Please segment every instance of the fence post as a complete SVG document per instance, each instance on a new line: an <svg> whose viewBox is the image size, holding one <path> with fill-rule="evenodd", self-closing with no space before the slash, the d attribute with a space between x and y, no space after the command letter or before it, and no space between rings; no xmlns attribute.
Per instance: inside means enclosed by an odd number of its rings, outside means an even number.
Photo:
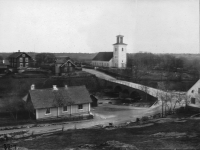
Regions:
<svg viewBox="0 0 200 150"><path fill-rule="evenodd" d="M64 130L64 125L62 125L62 133Z"/></svg>

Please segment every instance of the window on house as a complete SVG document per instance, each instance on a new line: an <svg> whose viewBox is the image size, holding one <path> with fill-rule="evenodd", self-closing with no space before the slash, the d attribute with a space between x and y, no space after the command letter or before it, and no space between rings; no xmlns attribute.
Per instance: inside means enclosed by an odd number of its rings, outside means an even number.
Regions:
<svg viewBox="0 0 200 150"><path fill-rule="evenodd" d="M78 104L78 109L83 109L83 105L81 103L79 106Z"/></svg>
<svg viewBox="0 0 200 150"><path fill-rule="evenodd" d="M194 90L192 90L191 93L194 93Z"/></svg>
<svg viewBox="0 0 200 150"><path fill-rule="evenodd" d="M20 67L23 67L23 63L20 63Z"/></svg>
<svg viewBox="0 0 200 150"><path fill-rule="evenodd" d="M198 92L200 95L200 88L198 88Z"/></svg>
<svg viewBox="0 0 200 150"><path fill-rule="evenodd" d="M26 67L28 67L28 63L26 63Z"/></svg>
<svg viewBox="0 0 200 150"><path fill-rule="evenodd" d="M21 62L23 62L23 58L21 56L19 60Z"/></svg>
<svg viewBox="0 0 200 150"><path fill-rule="evenodd" d="M115 51L117 51L117 48L115 48Z"/></svg>
<svg viewBox="0 0 200 150"><path fill-rule="evenodd" d="M71 63L69 63L68 66L71 66Z"/></svg>
<svg viewBox="0 0 200 150"><path fill-rule="evenodd" d="M26 56L25 61L28 62L28 58Z"/></svg>
<svg viewBox="0 0 200 150"><path fill-rule="evenodd" d="M191 98L191 103L194 104L195 104L195 98Z"/></svg>
<svg viewBox="0 0 200 150"><path fill-rule="evenodd" d="M67 111L67 106L64 106L63 109L63 111Z"/></svg>
<svg viewBox="0 0 200 150"><path fill-rule="evenodd" d="M25 57L25 54L22 54L22 57Z"/></svg>
<svg viewBox="0 0 200 150"><path fill-rule="evenodd" d="M50 108L47 108L46 110L46 114L50 114Z"/></svg>
<svg viewBox="0 0 200 150"><path fill-rule="evenodd" d="M123 47L122 50L123 52Z"/></svg>

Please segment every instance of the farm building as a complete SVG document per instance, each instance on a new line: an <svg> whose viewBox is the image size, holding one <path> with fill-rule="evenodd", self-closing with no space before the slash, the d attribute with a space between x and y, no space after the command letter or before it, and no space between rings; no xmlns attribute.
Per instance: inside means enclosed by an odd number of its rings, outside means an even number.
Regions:
<svg viewBox="0 0 200 150"><path fill-rule="evenodd" d="M187 91L186 96L187 94L187 105L194 108L195 109L199 111L200 111L200 79Z"/></svg>
<svg viewBox="0 0 200 150"><path fill-rule="evenodd" d="M55 61L55 74L58 75L68 75L66 74L71 73L75 71L75 69L76 65L71 61L69 57L57 57Z"/></svg>
<svg viewBox="0 0 200 150"><path fill-rule="evenodd" d="M53 88L47 89L35 89L35 85L31 85L31 91L30 89L28 94L24 97L24 100L28 103L32 103L36 115L36 119L42 119L60 117L68 117L72 115L77 115L90 114L90 104L92 101L88 92L85 86L74 86L70 87L66 86L61 88L59 88L55 85L54 84Z"/></svg>
<svg viewBox="0 0 200 150"><path fill-rule="evenodd" d="M30 57L27 53L23 52L20 52L20 49L19 51L10 55L8 59L9 59L9 63L10 67L15 68L21 68L19 69L24 68L26 68L30 66L30 64L32 61L33 60L31 56Z"/></svg>

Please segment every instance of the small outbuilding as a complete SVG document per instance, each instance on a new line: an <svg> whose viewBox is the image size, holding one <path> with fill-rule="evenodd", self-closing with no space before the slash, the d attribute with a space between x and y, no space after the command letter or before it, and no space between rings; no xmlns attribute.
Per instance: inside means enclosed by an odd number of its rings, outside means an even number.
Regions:
<svg viewBox="0 0 200 150"><path fill-rule="evenodd" d="M94 95L90 95L90 96L92 100L91 107L98 107L98 100Z"/></svg>
<svg viewBox="0 0 200 150"><path fill-rule="evenodd" d="M58 75L67 75L67 74L75 72L76 65L71 61L69 57L65 56L67 57L57 57L55 61L55 74Z"/></svg>

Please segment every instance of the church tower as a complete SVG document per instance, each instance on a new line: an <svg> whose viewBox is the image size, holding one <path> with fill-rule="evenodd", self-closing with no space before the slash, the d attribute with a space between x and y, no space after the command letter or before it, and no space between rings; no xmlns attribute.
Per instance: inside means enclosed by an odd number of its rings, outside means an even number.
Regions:
<svg viewBox="0 0 200 150"><path fill-rule="evenodd" d="M123 43L123 37L125 36L119 35L117 37L117 43L113 44L114 48L113 55L113 67L121 68L125 68L127 63L127 57L126 50L127 52L126 48L127 44Z"/></svg>

